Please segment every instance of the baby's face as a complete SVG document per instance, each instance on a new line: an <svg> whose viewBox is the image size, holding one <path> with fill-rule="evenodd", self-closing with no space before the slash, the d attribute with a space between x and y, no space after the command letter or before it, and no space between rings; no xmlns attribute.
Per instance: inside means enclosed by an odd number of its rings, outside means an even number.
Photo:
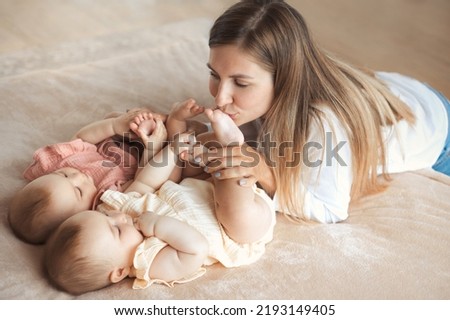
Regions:
<svg viewBox="0 0 450 320"><path fill-rule="evenodd" d="M31 182L31 184L40 185L41 188L47 188L50 192L51 196L50 203L50 207L45 218L51 220L53 219L62 221L78 212L91 209L97 192L93 179L89 176L74 168L62 168L39 178Z"/></svg>
<svg viewBox="0 0 450 320"><path fill-rule="evenodd" d="M69 220L82 226L82 240L79 245L80 250L83 251L83 255L89 255L89 251L93 257L100 258L111 262L116 267L122 268L131 266L133 263L134 254L138 245L142 242L144 238L134 225L131 217L123 213L114 211L106 214L96 211L85 211L75 215Z"/></svg>

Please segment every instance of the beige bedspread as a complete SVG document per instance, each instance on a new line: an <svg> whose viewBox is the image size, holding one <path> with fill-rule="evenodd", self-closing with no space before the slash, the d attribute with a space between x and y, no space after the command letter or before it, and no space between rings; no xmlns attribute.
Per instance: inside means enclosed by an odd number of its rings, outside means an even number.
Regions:
<svg viewBox="0 0 450 320"><path fill-rule="evenodd" d="M265 256L253 265L228 270L220 265L209 266L205 275L196 281L171 288L158 285L139 291L131 289L131 281L127 280L102 290L75 297L59 291L49 285L41 269L43 247L26 244L15 238L8 225L6 217L10 198L25 182L20 175L30 161L34 150L43 145L67 140L79 128L111 111L146 105L156 106L159 111L166 112L173 102L193 97L203 104L211 105L207 84L207 34L211 21L198 19L111 38L106 37L80 43L68 44L43 51L31 50L14 55L1 57L0 100L1 165L0 260L0 299L285 299L450 299L450 178L430 170L424 170L394 175L390 188L382 194L368 197L353 205L347 222L331 225L310 224L294 225L280 216L276 225L274 239L268 246Z"/></svg>

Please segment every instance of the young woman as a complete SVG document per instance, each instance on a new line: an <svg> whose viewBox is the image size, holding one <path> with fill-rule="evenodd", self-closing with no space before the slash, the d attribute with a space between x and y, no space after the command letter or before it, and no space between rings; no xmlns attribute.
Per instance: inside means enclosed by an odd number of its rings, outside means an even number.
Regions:
<svg viewBox="0 0 450 320"><path fill-rule="evenodd" d="M208 65L211 71L210 92L214 96L217 109L231 117L237 125L249 125L257 128L257 152L250 148L223 148L221 153L216 150L198 155L199 162L218 179L242 177L241 184L257 181L266 192L273 196L278 210L295 220L313 220L326 223L342 221L347 218L350 200L384 189L391 173L431 167L450 176L450 163L448 127L449 101L428 85L399 74L362 70L326 54L314 42L301 14L284 1L242 1L232 6L216 20L210 32L210 55Z"/></svg>

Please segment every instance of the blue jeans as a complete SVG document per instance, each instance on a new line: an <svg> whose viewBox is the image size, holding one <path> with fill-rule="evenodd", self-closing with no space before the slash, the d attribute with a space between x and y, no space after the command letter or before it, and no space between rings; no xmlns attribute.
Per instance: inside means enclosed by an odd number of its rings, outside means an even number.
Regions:
<svg viewBox="0 0 450 320"><path fill-rule="evenodd" d="M435 170L443 173L450 177L450 103L448 99L440 92L428 85L427 85L439 98L443 103L446 109L447 113L448 123L447 136L445 144L443 149L435 164L431 167Z"/></svg>

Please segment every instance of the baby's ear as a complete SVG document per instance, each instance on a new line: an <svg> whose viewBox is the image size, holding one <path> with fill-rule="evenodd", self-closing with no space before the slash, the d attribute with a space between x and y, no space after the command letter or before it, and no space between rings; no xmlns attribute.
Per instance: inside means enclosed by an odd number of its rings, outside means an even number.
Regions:
<svg viewBox="0 0 450 320"><path fill-rule="evenodd" d="M122 268L117 268L117 267L111 272L110 276L110 280L112 283L116 283L121 281L122 280L126 277L127 277L130 272L130 267Z"/></svg>

